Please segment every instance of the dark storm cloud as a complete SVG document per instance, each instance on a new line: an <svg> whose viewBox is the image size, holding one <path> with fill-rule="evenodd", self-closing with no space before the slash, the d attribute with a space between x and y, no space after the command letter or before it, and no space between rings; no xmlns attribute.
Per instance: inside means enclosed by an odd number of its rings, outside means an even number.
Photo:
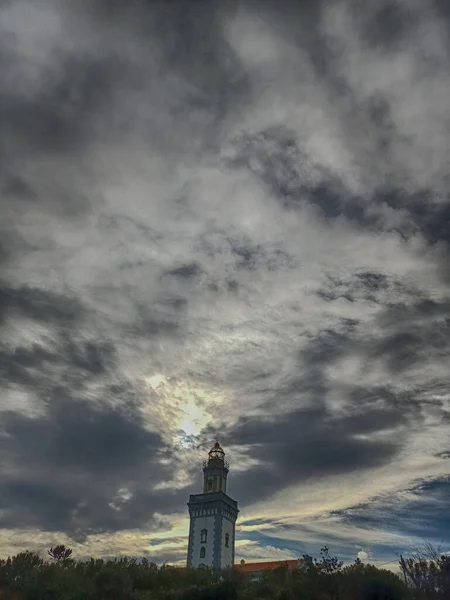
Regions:
<svg viewBox="0 0 450 600"><path fill-rule="evenodd" d="M223 274L228 291L237 289L239 276L245 276L246 271L275 272L281 270L295 269L298 265L298 258L284 249L281 245L259 243L247 235L230 235L226 232L217 232L220 243L215 240L211 240L211 231L207 235L199 237L196 244L196 250L203 255L217 259L222 260L225 254L230 262L230 273ZM214 277L214 272L207 275Z"/></svg>
<svg viewBox="0 0 450 600"><path fill-rule="evenodd" d="M375 190L372 201L377 204L385 204L395 210L403 211L410 216L408 226L398 231L406 235L419 231L430 244L441 242L450 245L450 201L448 196L435 201L433 190L424 188L410 193L403 189L385 185Z"/></svg>
<svg viewBox="0 0 450 600"><path fill-rule="evenodd" d="M186 279L193 278L201 274L201 269L197 263L191 263L177 267L166 272L165 275Z"/></svg>
<svg viewBox="0 0 450 600"><path fill-rule="evenodd" d="M11 411L2 413L2 453L11 470L3 471L1 477L3 515L1 527L20 527L34 526L52 531L63 531L81 540L89 533L120 530L143 525L154 527L153 512L177 510L182 496L174 492L153 492L147 481L147 469L158 481L167 477L171 469L159 465L160 458L170 456L170 451L158 435L147 431L137 416L141 400L132 385L125 380L118 365L115 346L110 340L102 339L92 328L88 331L83 321L89 312L77 298L26 286L15 288L4 285L0 293L2 325L36 322L47 329L48 337L46 341L23 346L2 345L0 352L0 378L5 390L10 386L31 393L45 409L45 416L35 418ZM129 488L132 497L125 502L117 501L118 507L109 507L122 487ZM95 385L95 402L88 385ZM147 317L145 335L149 327Z"/></svg>
<svg viewBox="0 0 450 600"><path fill-rule="evenodd" d="M283 126L274 126L254 135L244 134L235 140L236 152L235 156L228 161L229 165L236 168L243 167L249 168L254 174L258 176L283 198L292 196L300 192L303 184L301 168L305 169L307 161L307 154L299 148L295 132Z"/></svg>
<svg viewBox="0 0 450 600"><path fill-rule="evenodd" d="M27 287L15 288L4 286L0 290L0 332L9 325L28 327L34 322L45 328L47 334L45 340L32 342L28 345L20 345L16 340L6 343L3 339L0 343L0 377L5 388L10 384L22 386L41 397L47 397L50 390L60 385L79 387L85 384L89 378L101 378L116 366L116 352L113 344L110 340L98 338L93 331L87 332L82 320L89 314L86 307L75 297L36 288Z"/></svg>
<svg viewBox="0 0 450 600"><path fill-rule="evenodd" d="M439 241L450 242L449 224L450 202L433 202L433 190L427 190L413 193L387 186L377 189L373 196L371 205L361 198L354 195L336 175L318 165L311 164L307 153L302 148L296 132L285 127L272 127L255 134L245 135L235 140L236 151L233 157L226 160L229 166L236 169L246 168L267 185L273 194L289 209L302 206L306 204L318 208L323 217L329 219L344 218L369 230L395 230L406 238L415 233L420 231L431 244ZM383 99L376 101L373 97L363 113L369 115L374 127L378 132L380 118L383 124L382 129L387 126L386 140L392 140L393 135L386 123L388 110ZM381 207L385 204L398 211L403 211L410 217L390 225L381 213L374 212L374 207ZM389 143L380 141L381 147ZM381 152L386 153L386 147Z"/></svg>
<svg viewBox="0 0 450 600"><path fill-rule="evenodd" d="M106 116L113 102L113 94L119 86L136 81L137 77L133 64L127 63L121 55L103 57L88 55L76 56L63 54L58 57L58 72L55 78L54 67L41 75L43 85L38 93L31 94L21 93L8 83L7 77L0 95L0 134L2 140L14 139L15 144L27 151L56 153L65 152L76 154L80 152L85 144L93 139L99 120ZM17 175L10 179L10 186L16 181L20 188L30 194L27 184ZM15 65L14 56L8 57L8 52L5 57L5 65L13 72Z"/></svg>
<svg viewBox="0 0 450 600"><path fill-rule="evenodd" d="M291 397L294 405L301 403L307 398L318 406L324 404L326 400L326 395L330 390L330 385L325 371L328 366L334 363L337 359L355 352L358 336L358 320L344 318L339 320L334 329L330 327L318 331L315 335L310 337L298 355L297 362L298 369L294 371L284 384L280 386L278 391L281 395ZM268 405L273 401L269 400Z"/></svg>
<svg viewBox="0 0 450 600"><path fill-rule="evenodd" d="M440 241L450 244L450 201L435 202L433 190L426 190L410 192L387 185L374 191L371 205L361 198L354 195L336 175L318 165L311 164L306 151L302 150L296 132L285 127L277 127L273 126L256 134L245 135L235 140L236 151L233 157L226 160L229 166L237 169L246 168L265 184L286 208L292 209L306 204L318 208L323 216L328 219L343 217L353 223L375 231L392 229L407 238L420 231L430 244ZM371 103L363 113L370 115L374 127L378 130L380 118L385 124L388 109L383 107L383 100L370 99ZM403 211L408 217L390 225L381 213L377 213L373 208L386 205L397 211ZM385 140L392 140L392 131L387 131ZM380 141L381 147L389 143ZM386 148L379 150L386 154Z"/></svg>
<svg viewBox="0 0 450 600"><path fill-rule="evenodd" d="M7 469L1 472L2 506L5 510L0 525L5 528L37 527L49 531L62 531L82 542L89 533L115 531L145 526L155 529L160 526L153 516L155 512L177 511L186 495L179 491L155 491L152 482L168 479L173 472L173 466L162 466L159 460L171 458L171 451L158 434L149 432L138 417L142 399L134 386L122 374L114 343L103 337L92 327L86 328L85 318L92 319L93 314L78 298L28 286L14 288L6 285L1 288L0 299L1 326L5 332L8 325L38 324L48 332L45 340L24 345L2 344L0 348L0 376L4 389L26 390L46 413L42 416L29 416L10 410L2 413L2 435L0 444ZM160 315L155 313L150 327L149 309L143 306L134 325L141 335L171 330ZM130 498L122 501L119 491L124 488L132 494Z"/></svg>
<svg viewBox="0 0 450 600"><path fill-rule="evenodd" d="M304 352L306 359L315 364L332 360L337 356L357 352L366 356L368 360L381 357L390 373L400 373L426 361L443 360L450 348L450 303L447 298L440 301L433 300L416 291L411 288L409 302L398 302L386 303L386 299L381 296L389 290L398 291L406 290L400 281L389 280L384 273L362 272L353 275L345 280L329 278L329 287L318 291L319 297L329 302L344 298L349 301L354 302L369 300L380 305L381 309L374 321L370 332L359 332L355 322L347 334L335 331L322 332L311 342Z"/></svg>
<svg viewBox="0 0 450 600"><path fill-rule="evenodd" d="M328 302L343 298L351 302L366 300L377 302L377 293L384 290L388 289L389 285L386 275L382 273L366 272L353 274L348 281L333 277L328 277L329 285L325 288L319 290L317 294L320 298Z"/></svg>
<svg viewBox="0 0 450 600"><path fill-rule="evenodd" d="M439 453L436 456L443 459L450 459L450 451L443 451Z"/></svg>
<svg viewBox="0 0 450 600"><path fill-rule="evenodd" d="M412 14L402 10L400 6L392 3L381 3L373 15L370 21L366 23L361 32L366 42L375 47L381 46L390 50L394 50L404 37L406 32L414 25L413 21L414 17ZM415 19L417 25L417 15Z"/></svg>
<svg viewBox="0 0 450 600"><path fill-rule="evenodd" d="M374 414L378 415L378 419L382 420L383 414L386 420L385 425L387 429L389 426L389 421L394 420L394 425L401 420L401 415L411 423L415 422L419 424L422 416L421 411L423 407L434 405L440 408L441 404L438 400L433 401L426 398L421 397L421 389L416 389L400 392L390 389L388 385L371 386L360 386L354 385L348 392L349 405L353 413L352 417L348 416L349 419L354 418L359 419L363 430L366 422L366 412L370 419ZM383 410L379 409L381 402L383 406ZM395 415L396 419L392 419Z"/></svg>
<svg viewBox="0 0 450 600"><path fill-rule="evenodd" d="M295 131L283 126L272 126L258 133L250 135L246 134L234 140L236 150L234 156L225 162L229 167L239 169L246 168L266 185L277 199L288 209L294 209L306 204L317 208L326 219L334 219L340 216L346 217L351 221L372 228L379 228L380 219L368 211L362 200L352 194L338 177L327 169L311 162Z"/></svg>
<svg viewBox="0 0 450 600"><path fill-rule="evenodd" d="M135 306L136 316L132 324L126 327L127 333L131 333L137 337L157 338L159 335L168 338L180 335L182 317L187 305L187 300L179 296L166 296L154 302L152 306L142 302L136 302Z"/></svg>
<svg viewBox="0 0 450 600"><path fill-rule="evenodd" d="M363 272L357 274L357 278L368 288L373 291L377 291L380 289L386 289L387 285L387 277L383 273L371 272Z"/></svg>
<svg viewBox="0 0 450 600"><path fill-rule="evenodd" d="M349 347L352 342L352 334L355 327L354 323L349 324L347 320L343 320L341 329L328 329L318 332L317 336L310 340L300 354L303 363L312 368L319 368L324 365L329 364L337 358L349 352Z"/></svg>
<svg viewBox="0 0 450 600"><path fill-rule="evenodd" d="M111 342L103 342L97 339L96 342L88 341L77 344L71 341L66 345L66 349L68 360L75 368L86 371L94 375L100 375L106 372L110 367L114 366L115 360L115 348Z"/></svg>
<svg viewBox="0 0 450 600"><path fill-rule="evenodd" d="M425 210L418 208L417 213L417 218L421 226L421 230L429 241L433 243L441 241L450 245L450 201L448 200L437 206L431 207L427 210ZM413 216L416 217L416 216L413 212Z"/></svg>
<svg viewBox="0 0 450 600"><path fill-rule="evenodd" d="M29 200L36 199L36 194L25 179L17 174L9 173L4 177L2 177L0 190L2 194L14 196L19 201L22 199Z"/></svg>
<svg viewBox="0 0 450 600"><path fill-rule="evenodd" d="M268 519L257 518L255 519L249 519L247 520L241 519L239 525L246 527L251 526L259 525L263 525L266 523L277 523L277 520L268 518Z"/></svg>
<svg viewBox="0 0 450 600"><path fill-rule="evenodd" d="M188 121L203 121L195 130L196 142L204 148L217 147L217 129L229 111L237 109L240 104L246 102L249 89L249 80L236 55L222 35L223 19L232 17L238 6L237 0L186 3L182 2L157 3L140 0L129 3L115 2L111 3L103 0L85 3L86 16L103 27L115 24L129 31L148 53L156 52L158 63L155 72L145 71L146 75L160 81L162 87L167 83L166 76L180 75L189 85L189 92L182 93L182 98L171 97L170 102L177 103L172 109L172 116L176 121L185 120L184 127Z"/></svg>
<svg viewBox="0 0 450 600"><path fill-rule="evenodd" d="M368 358L381 358L385 361L386 367L389 371L397 373L413 368L418 364L430 361L445 360L450 348L450 303L447 299L440 302L427 299L408 306L402 303L396 304L383 310L378 319L378 323L382 328L382 337L369 341Z"/></svg>
<svg viewBox="0 0 450 600"><path fill-rule="evenodd" d="M373 408L356 414L332 416L325 407L314 409L297 410L278 417L268 418L241 418L236 426L222 434L223 444L250 445L249 456L264 463L251 468L243 474L233 474L233 487L244 504L269 496L281 488L309 479L319 479L328 475L351 472L387 464L402 446L401 435L394 440L371 440L354 437L363 434L371 434L407 422L408 417L393 408L382 410Z"/></svg>
<svg viewBox="0 0 450 600"><path fill-rule="evenodd" d="M16 258L31 253L37 249L36 244L30 244L11 228L20 215L19 201L23 201L23 216L29 210L44 213L49 210L52 217L75 218L88 217L91 213L95 198L91 188L92 176L89 166L82 164L83 155L93 142L101 140L105 131L116 125L117 118L111 112L114 102L114 95L121 86L129 85L136 76L134 66L119 56L68 55L63 50L55 55L55 62L48 66L48 72L41 73L41 85L38 91L29 91L26 86L19 90L5 78L4 89L0 89L0 187L2 191L3 220L0 224L0 230L3 238L7 237L7 246ZM57 169L45 164L37 170L33 168L34 162L53 155L58 162L65 156L70 161L63 166L73 170L73 175L61 176ZM15 61L8 62L8 55L5 60L6 68L14 74ZM34 291L22 289L16 291L16 296L21 293L31 296ZM49 319L54 320L56 314L51 314ZM26 300L17 300L23 304Z"/></svg>
<svg viewBox="0 0 450 600"><path fill-rule="evenodd" d="M383 496L371 499L371 502L351 507L342 511L336 511L332 513L341 517L344 523L358 527L397 532L423 540L433 540L433 544L443 542L443 536L450 526L450 520L447 508L450 495L450 482L448 478L441 478L416 485L409 490L406 499L392 494L388 497Z"/></svg>
<svg viewBox="0 0 450 600"><path fill-rule="evenodd" d="M12 412L3 412L1 447L4 460L10 468L1 474L2 506L5 510L1 523L3 527L35 526L52 531L62 531L79 536L91 532L113 531L152 524L154 511L169 512L179 507L182 498L179 492L152 491L152 481L164 479L170 474L172 468L160 464L159 459L168 456L168 450L159 435L145 430L134 410L129 410L126 401L118 408L69 397L62 388L50 405L45 416L32 418ZM121 488L126 488L133 496L123 501L118 494ZM146 474L151 474L151 481Z"/></svg>
<svg viewBox="0 0 450 600"><path fill-rule="evenodd" d="M137 320L135 324L131 329L131 331L140 336L155 336L160 335L169 336L178 334L179 327L178 323L173 320L164 320L163 318L153 317L150 315L144 315L141 320Z"/></svg>
<svg viewBox="0 0 450 600"><path fill-rule="evenodd" d="M66 343L50 350L38 344L34 344L30 347L17 347L12 351L0 350L0 373L4 383L11 382L22 385L31 385L37 392L41 388L40 384L44 381L46 370L48 376L53 366L58 365L63 366L69 371L77 371L82 373L84 377L89 376L100 376L115 364L115 351L111 343L103 343L99 340L76 343L72 339ZM57 373L53 370L52 374L54 379Z"/></svg>
<svg viewBox="0 0 450 600"><path fill-rule="evenodd" d="M249 240L230 239L229 242L232 254L235 259L235 266L236 270L246 269L247 270L262 270L273 271L284 268L291 269L296 267L298 263L295 257L280 248L271 248L256 244Z"/></svg>
<svg viewBox="0 0 450 600"><path fill-rule="evenodd" d="M185 539L183 538L171 537L169 538L162 538L154 539L150 541L150 545L154 547L154 546L158 546L162 544L167 544L165 543L170 542L174 544L180 543L184 543Z"/></svg>
<svg viewBox="0 0 450 600"><path fill-rule="evenodd" d="M0 350L0 375L3 385L14 384L32 387L36 392L42 387L43 379L42 370L60 362L58 355L36 344L30 348L17 348L13 351Z"/></svg>
<svg viewBox="0 0 450 600"><path fill-rule="evenodd" d="M25 285L15 288L3 283L0 287L0 324L7 318L13 318L16 316L23 316L43 323L54 324L61 324L74 323L84 315L84 306L76 296L71 296Z"/></svg>

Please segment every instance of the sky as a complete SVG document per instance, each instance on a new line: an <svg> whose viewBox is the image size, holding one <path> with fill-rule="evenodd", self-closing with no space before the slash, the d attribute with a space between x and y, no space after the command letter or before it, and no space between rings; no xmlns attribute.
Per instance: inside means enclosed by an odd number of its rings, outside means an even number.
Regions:
<svg viewBox="0 0 450 600"><path fill-rule="evenodd" d="M446 0L365 0L293 1L11 0L0 7L0 399L0 555L5 558L23 550L42 552L60 542L72 547L74 557L145 556L159 563L186 564L189 494L202 492L202 461L218 438L229 461L228 493L239 502L235 561L318 556L322 545L347 563L358 557L390 569L415 546L426 541L450 551L450 369L450 209L449 184L450 10Z"/></svg>

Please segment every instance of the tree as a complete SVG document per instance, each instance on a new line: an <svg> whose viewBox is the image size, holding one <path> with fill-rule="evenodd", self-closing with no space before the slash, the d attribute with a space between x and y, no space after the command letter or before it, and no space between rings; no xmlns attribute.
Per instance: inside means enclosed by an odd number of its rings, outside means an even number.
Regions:
<svg viewBox="0 0 450 600"><path fill-rule="evenodd" d="M399 563L405 582L407 586L424 594L430 597L439 595L446 599L450 597L450 556L444 555L439 555L438 551L429 544L425 549L417 552L412 557L406 558L400 555Z"/></svg>
<svg viewBox="0 0 450 600"><path fill-rule="evenodd" d="M66 563L69 559L72 554L72 549L67 548L63 545L58 545L53 548L52 546L48 551L48 555L52 558L59 563Z"/></svg>
<svg viewBox="0 0 450 600"><path fill-rule="evenodd" d="M326 545L320 550L321 556L320 560L315 559L316 565L320 573L331 575L339 572L343 565L343 562L336 557L331 557L329 554L329 549Z"/></svg>
<svg viewBox="0 0 450 600"><path fill-rule="evenodd" d="M346 600L402 600L407 598L408 589L397 574L384 569L379 569L373 565L356 562L344 568L341 573L340 585L340 589Z"/></svg>

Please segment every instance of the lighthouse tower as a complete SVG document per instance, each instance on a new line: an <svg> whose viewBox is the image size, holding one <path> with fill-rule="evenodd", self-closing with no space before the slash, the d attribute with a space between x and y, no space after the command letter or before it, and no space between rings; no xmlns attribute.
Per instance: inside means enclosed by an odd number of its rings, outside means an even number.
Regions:
<svg viewBox="0 0 450 600"><path fill-rule="evenodd" d="M194 568L202 565L218 569L230 567L234 564L235 534L235 524L239 510L237 502L227 495L226 488L229 465L224 459L225 453L217 441L203 463L204 480L203 493L190 496L188 504L190 519L190 524L187 563L187 568Z"/></svg>

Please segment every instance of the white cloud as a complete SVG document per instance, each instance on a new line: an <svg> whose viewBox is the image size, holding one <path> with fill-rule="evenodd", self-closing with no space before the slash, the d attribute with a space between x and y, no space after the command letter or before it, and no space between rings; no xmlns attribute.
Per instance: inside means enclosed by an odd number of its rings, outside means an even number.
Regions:
<svg viewBox="0 0 450 600"><path fill-rule="evenodd" d="M357 553L357 557L363 562L367 562L369 559L369 554L365 551L360 551Z"/></svg>

